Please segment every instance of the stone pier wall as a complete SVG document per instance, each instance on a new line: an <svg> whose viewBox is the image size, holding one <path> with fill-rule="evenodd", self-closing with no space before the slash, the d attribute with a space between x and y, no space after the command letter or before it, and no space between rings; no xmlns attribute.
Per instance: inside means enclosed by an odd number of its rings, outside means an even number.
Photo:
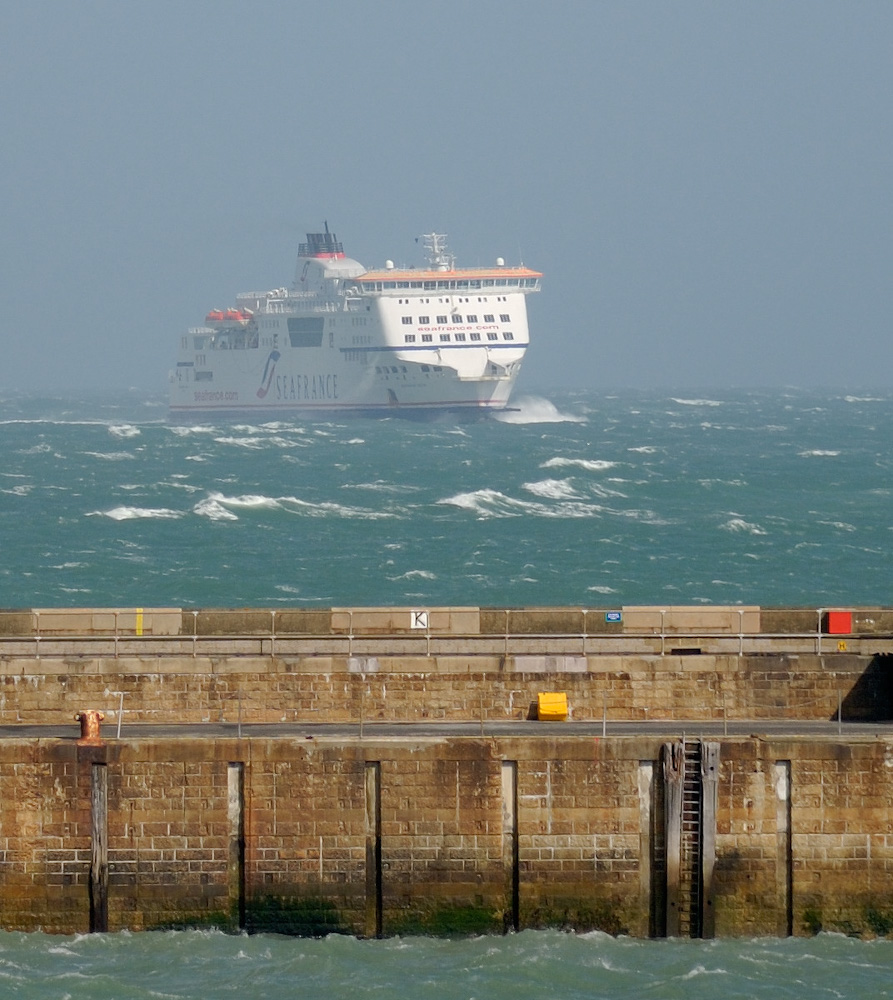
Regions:
<svg viewBox="0 0 893 1000"><path fill-rule="evenodd" d="M74 739L4 740L0 748L0 926L68 932L201 926L311 934L499 933L508 927L569 927L645 936L662 933L666 891L661 828L661 741L656 739L567 737L350 740L305 739L153 739L79 748ZM752 739L720 740L713 881L709 901L717 936L808 934L821 930L886 935L893 927L893 744L888 740L815 741ZM103 829L107 851L107 917L98 912L91 883L97 822ZM108 786L106 813L96 818L92 793L98 768Z"/></svg>

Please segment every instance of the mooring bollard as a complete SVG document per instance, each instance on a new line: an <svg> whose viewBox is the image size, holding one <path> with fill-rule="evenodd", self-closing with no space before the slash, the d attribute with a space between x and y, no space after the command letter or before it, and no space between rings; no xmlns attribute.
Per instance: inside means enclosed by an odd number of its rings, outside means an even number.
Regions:
<svg viewBox="0 0 893 1000"><path fill-rule="evenodd" d="M80 721L81 725L81 738L77 741L79 745L102 745L103 742L100 734L100 724L104 720L105 716L103 712L96 710L85 710L75 714L75 720Z"/></svg>

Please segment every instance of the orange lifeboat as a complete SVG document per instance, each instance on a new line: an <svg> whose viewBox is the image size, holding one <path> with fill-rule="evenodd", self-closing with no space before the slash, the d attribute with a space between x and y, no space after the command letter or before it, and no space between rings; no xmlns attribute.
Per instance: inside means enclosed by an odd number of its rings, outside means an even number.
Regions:
<svg viewBox="0 0 893 1000"><path fill-rule="evenodd" d="M212 309L206 316L206 323L213 323L222 322L224 319L224 311L217 309Z"/></svg>

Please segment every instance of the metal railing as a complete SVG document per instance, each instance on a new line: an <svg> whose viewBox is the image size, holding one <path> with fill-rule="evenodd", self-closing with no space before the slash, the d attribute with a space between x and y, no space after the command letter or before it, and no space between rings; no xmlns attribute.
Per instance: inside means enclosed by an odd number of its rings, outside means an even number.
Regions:
<svg viewBox="0 0 893 1000"><path fill-rule="evenodd" d="M853 652L893 652L893 608L863 608L847 613L849 631L829 630L828 609L635 608L625 625L622 613L595 609L484 609L491 627L475 632L431 625L435 613L450 614L451 608L435 612L405 609L235 609L231 610L129 609L58 609L0 611L0 655L136 655L201 655L219 653L235 656L326 655L366 656L507 655L554 655L575 656L632 654L673 655L805 652L823 654ZM524 614L551 615L578 616L582 628L524 629ZM316 629L296 627L289 621L297 615L315 617ZM319 613L328 616L328 628L320 628ZM394 627L392 620L404 616L406 627ZM695 618L698 624L682 628L680 622ZM788 622L789 627L768 629L774 623ZM389 624L369 624L378 615ZM460 614L470 609L451 609Z"/></svg>

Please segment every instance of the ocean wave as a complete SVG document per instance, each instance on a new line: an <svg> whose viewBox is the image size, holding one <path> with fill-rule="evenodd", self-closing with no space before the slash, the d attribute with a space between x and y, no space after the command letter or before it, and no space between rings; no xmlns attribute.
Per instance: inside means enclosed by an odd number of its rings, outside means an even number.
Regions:
<svg viewBox="0 0 893 1000"><path fill-rule="evenodd" d="M534 495L549 499L581 499L580 495L574 488L570 479L558 480L550 479L537 482L524 483L523 488Z"/></svg>
<svg viewBox="0 0 893 1000"><path fill-rule="evenodd" d="M382 519L396 516L393 512L372 510L365 508L353 507L329 501L315 503L292 496L274 497L258 495L227 496L218 492L211 492L208 497L193 508L196 513L219 519L239 519L232 509L244 511L255 510L282 511L307 516L320 517L333 516L362 519Z"/></svg>
<svg viewBox="0 0 893 1000"><path fill-rule="evenodd" d="M511 410L496 413L492 416L500 422L510 424L562 423L562 422L585 423L586 417L573 414L563 413L549 400L541 397L533 396L525 396L513 401L513 406Z"/></svg>
<svg viewBox="0 0 893 1000"><path fill-rule="evenodd" d="M604 471L616 467L617 463L613 461L603 460L592 460L562 457L558 456L550 459L540 465L540 468L552 468L577 467L589 471Z"/></svg>
<svg viewBox="0 0 893 1000"><path fill-rule="evenodd" d="M108 461L120 461L133 460L136 456L130 452L111 452L107 453L103 452L86 451L81 454L91 457Z"/></svg>
<svg viewBox="0 0 893 1000"><path fill-rule="evenodd" d="M141 430L130 424L113 424L108 426L108 431L111 436L119 438L131 438L141 435Z"/></svg>
<svg viewBox="0 0 893 1000"><path fill-rule="evenodd" d="M119 521L137 519L178 519L184 516L183 512L165 508L144 508L132 506L119 506L107 511L93 511L90 516L104 516Z"/></svg>
<svg viewBox="0 0 893 1000"><path fill-rule="evenodd" d="M516 499L496 490L487 488L459 494L437 501L438 504L454 506L475 513L479 518L496 517L517 517L527 515L551 518L584 518L601 516L605 509L600 506L579 501L565 501L552 505Z"/></svg>
<svg viewBox="0 0 893 1000"><path fill-rule="evenodd" d="M718 407L723 405L722 401L707 399L701 399L699 398L691 399L671 397L672 402L674 402L680 405L691 406L697 406Z"/></svg>
<svg viewBox="0 0 893 1000"><path fill-rule="evenodd" d="M281 448L305 447L307 443L277 435L264 436L251 435L239 437L233 436L216 437L214 442L252 450L259 450L271 446Z"/></svg>
<svg viewBox="0 0 893 1000"><path fill-rule="evenodd" d="M209 518L211 520L238 520L238 515L229 510L221 503L212 497L207 497L196 504L193 508L193 512L198 515Z"/></svg>
<svg viewBox="0 0 893 1000"><path fill-rule="evenodd" d="M735 533L748 533L754 535L765 535L768 533L757 524L747 521L743 518L737 515L720 525L720 529Z"/></svg>
<svg viewBox="0 0 893 1000"><path fill-rule="evenodd" d="M805 450L798 453L799 457L836 457L841 454L839 450L810 449L812 450Z"/></svg>
<svg viewBox="0 0 893 1000"><path fill-rule="evenodd" d="M173 434L178 437L187 437L194 434L216 434L219 430L211 425L170 425L167 429Z"/></svg>

